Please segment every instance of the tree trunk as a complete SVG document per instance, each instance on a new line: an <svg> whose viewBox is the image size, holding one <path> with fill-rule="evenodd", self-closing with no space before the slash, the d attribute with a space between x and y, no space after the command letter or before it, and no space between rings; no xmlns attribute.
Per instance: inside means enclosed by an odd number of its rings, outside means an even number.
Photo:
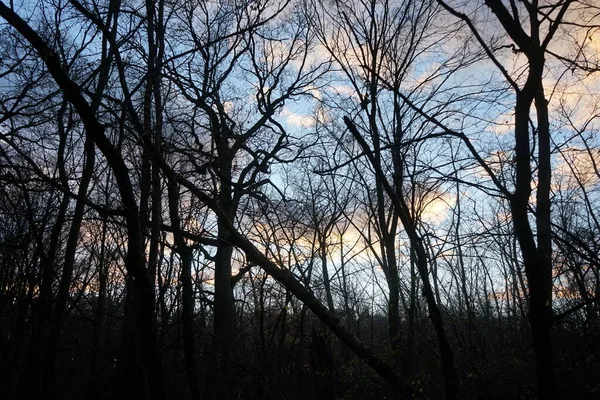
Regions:
<svg viewBox="0 0 600 400"><path fill-rule="evenodd" d="M344 122L365 153L378 176L379 181L391 199L398 213L399 218L410 240L411 248L415 253L416 266L423 284L423 294L427 302L430 318L434 327L438 341L443 374L446 388L446 399L451 400L456 399L458 395L458 381L453 352L446 335L442 316L436 300L436 295L429 279L428 262L423 240L419 235L415 222L403 197L391 186L384 173L381 164L363 137L358 131L355 124L348 117L344 117Z"/></svg>
<svg viewBox="0 0 600 400"><path fill-rule="evenodd" d="M527 82L522 90L518 92L515 110L515 124L517 175L516 189L511 198L511 208L516 235L522 252L529 292L529 311L528 318L531 328L536 367L536 379L539 398L552 399L557 397L554 371L551 336L552 302L552 264L550 226L550 145L547 106L542 89L543 53L536 59L530 57L530 72ZM531 158L529 124L530 111L534 98L537 99L536 106L542 115L538 115L539 153L539 161L536 220L538 232L538 242L536 247L533 230L530 225L528 209L531 192Z"/></svg>
<svg viewBox="0 0 600 400"><path fill-rule="evenodd" d="M180 257L180 263L182 287L182 317L184 352L184 360L188 383L192 399L196 400L200 400L200 391L196 374L197 370L195 358L195 351L194 342L195 338L194 327L194 297L191 272L192 266L192 251L187 245L184 238L179 217L179 193L176 181L170 179L168 185L169 207L170 215L174 238L176 246L176 250Z"/></svg>
<svg viewBox="0 0 600 400"><path fill-rule="evenodd" d="M224 217L220 216L218 224L218 237L224 244L218 247L214 260L215 270L214 284L215 288L214 305L214 325L212 351L210 358L205 397L209 399L229 399L227 380L231 378L230 369L233 339L233 327L235 314L233 300L233 293L231 285L232 269L231 258L234 249L229 243L229 229L224 221Z"/></svg>
<svg viewBox="0 0 600 400"><path fill-rule="evenodd" d="M325 291L327 304L330 311L335 312L335 308L331 291L331 283L328 270L327 251L326 239L323 235L319 235L319 254L321 262L322 271L323 279L323 283Z"/></svg>
<svg viewBox="0 0 600 400"><path fill-rule="evenodd" d="M85 205L82 199L87 196L88 187L91 180L95 163L95 146L88 137L85 142L86 158L82 177L78 191L78 198L76 203L65 252L65 259L63 265L63 269L58 291L53 319L51 323L45 358L45 368L47 372L46 376L47 382L45 385L47 394L52 398L57 395L57 390L54 373L56 366L57 349L60 341L64 315L66 311L67 302L75 263L75 257L79 240L79 235L83 219L85 209Z"/></svg>

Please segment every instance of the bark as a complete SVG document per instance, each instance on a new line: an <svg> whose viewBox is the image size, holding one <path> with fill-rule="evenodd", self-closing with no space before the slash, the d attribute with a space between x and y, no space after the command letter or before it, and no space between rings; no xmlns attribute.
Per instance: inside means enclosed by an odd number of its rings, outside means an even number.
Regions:
<svg viewBox="0 0 600 400"><path fill-rule="evenodd" d="M403 368L408 377L412 377L415 371L415 354L416 318L418 296L417 291L418 282L415 269L415 256L413 251L410 252L410 267L411 271L410 290L410 297L408 301L408 321L406 344L406 348L404 349Z"/></svg>
<svg viewBox="0 0 600 400"><path fill-rule="evenodd" d="M78 112L88 137L92 140L103 154L112 169L119 188L119 192L123 206L126 211L127 245L128 250L125 265L128 272L132 277L137 307L137 328L139 328L140 338L151 399L167 399L168 395L164 373L158 350L156 329L154 321L154 286L145 267L143 240L139 210L127 165L117 148L113 145L105 134L104 128L95 116L92 108L82 94L80 87L74 82L62 68L60 59L41 37L9 7L0 1L0 15L32 45L47 66L49 72L65 96Z"/></svg>
<svg viewBox="0 0 600 400"><path fill-rule="evenodd" d="M53 319L51 324L45 358L45 365L46 373L45 377L47 381L45 385L47 394L52 397L57 394L57 389L54 375L56 366L57 349L61 338L61 332L68 299L75 262L75 256L85 209L85 205L83 200L87 195L89 184L91 180L95 163L95 149L92 141L87 139L85 144L86 156L85 164L78 192L78 199L76 203L65 252L65 257L62 274L57 295L55 309Z"/></svg>
<svg viewBox="0 0 600 400"><path fill-rule="evenodd" d="M551 213L550 193L551 189L551 144L549 126L547 101L543 92L543 87L540 83L535 99L538 123L538 177L536 219L537 231L539 283L538 294L535 300L535 306L531 305L532 319L536 320L532 325L534 340L539 344L534 347L538 366L537 371L537 378L538 396L549 399L556 396L556 391L552 337L552 326L553 314L552 301L553 275ZM537 325L534 332L533 326Z"/></svg>
<svg viewBox="0 0 600 400"><path fill-rule="evenodd" d="M525 32L518 21L513 18L500 0L487 0L487 4L512 39L527 56L529 69L527 80L522 89L518 89L515 110L515 145L517 175L516 188L510 200L514 226L523 257L529 292L529 312L528 317L531 328L536 365L536 375L538 398L553 399L557 397L553 359L553 352L551 336L552 320L552 260L550 191L551 173L551 145L547 102L543 90L544 58L546 49L557 30L572 1L568 0L557 6L557 12L552 22L545 31L545 38L540 38L542 31L537 1L533 3L528 10L529 14L530 36ZM528 217L528 211L532 180L529 121L532 104L534 100L537 113L538 153L538 179L535 220L537 231L537 244Z"/></svg>
<svg viewBox="0 0 600 400"><path fill-rule="evenodd" d="M176 251L180 257L180 263L182 287L182 317L184 352L184 360L188 383L192 399L200 399L200 391L196 374L197 368L196 364L194 342L195 338L194 325L194 297L191 272L192 266L192 251L186 243L183 234L181 224L179 217L179 194L177 184L174 180L170 180L168 188L170 218L173 230L174 239L176 246Z"/></svg>
<svg viewBox="0 0 600 400"><path fill-rule="evenodd" d="M401 351L400 334L400 313L399 309L400 295L400 283L396 256L395 233L386 233L383 240L387 259L385 273L387 283L389 291L388 308L388 332L393 350L397 352Z"/></svg>
<svg viewBox="0 0 600 400"><path fill-rule="evenodd" d="M27 294L23 298L19 296L17 314L15 324L14 334L10 341L11 349L12 347L11 362L12 367L8 372L8 383L10 386L10 394L12 399L16 399L21 388L22 374L22 352L25 344L26 328L26 323L27 315L31 307L33 301L35 282L30 279L27 290ZM33 268L37 268L37 259L33 259Z"/></svg>
<svg viewBox="0 0 600 400"><path fill-rule="evenodd" d="M531 329L536 366L538 398L552 399L557 397L553 362L551 333L552 323L552 262L550 184L551 172L550 137L547 102L543 92L543 83L545 63L544 56L549 44L558 30L568 9L574 1L568 0L554 4L552 18L543 17L542 7L538 2L526 3L525 8L529 18L527 34L514 10L512 14L501 0L486 0L486 4L514 43L516 51L524 53L528 62L527 81L521 88L498 61L468 16L457 11L441 0L437 1L453 15L465 21L490 59L498 68L516 92L515 115L515 141L516 181L514 193L508 195L515 233L523 258L529 296L529 311L528 318ZM532 179L531 164L534 156L531 152L530 143L532 136L528 125L534 99L537 113L538 153L538 167L535 220L537 234L533 233L529 218L529 208ZM500 182L494 181L503 192L507 192ZM516 9L515 4L511 2L512 8Z"/></svg>
<svg viewBox="0 0 600 400"><path fill-rule="evenodd" d="M515 147L517 176L515 190L510 199L511 209L515 231L523 257L529 292L529 312L528 317L531 328L536 367L536 379L539 398L550 399L557 398L553 361L551 336L552 294L552 269L550 223L550 144L547 106L542 90L542 83L544 56L542 49L538 48L529 52L529 74L528 79L522 90L518 91L515 109ZM529 118L533 101L537 97L536 106L542 115L538 116L538 144L539 158L536 223L538 232L537 243L529 220L529 200L532 192L531 185L532 180Z"/></svg>
<svg viewBox="0 0 600 400"><path fill-rule="evenodd" d="M208 379L206 387L205 398L212 399L229 398L226 382L232 377L230 373L233 338L233 328L235 313L233 301L233 293L231 285L232 270L231 257L233 253L233 247L229 242L230 236L227 222L228 218L221 215L218 219L218 236L224 243L218 248L214 259L215 270L214 324L212 352L210 357Z"/></svg>
<svg viewBox="0 0 600 400"><path fill-rule="evenodd" d="M98 364L98 360L100 352L100 340L105 307L107 280L106 255L106 246L107 224L104 220L102 227L101 246L98 264L99 289L96 309L94 314L93 327L92 347L90 365L89 398L100 398L100 394L98 391L98 377L99 371Z"/></svg>
<svg viewBox="0 0 600 400"><path fill-rule="evenodd" d="M35 325L33 351L31 352L29 369L31 385L28 388L30 398L36 398L46 391L53 393L51 382L55 374L55 364L49 365L45 364L52 321L52 284L54 280L56 263L57 251L63 226L64 227L69 200L69 196L65 193L61 201L56 219L52 231L48 251L45 253L41 243L40 245L41 255L42 280L40 286L37 308Z"/></svg>
<svg viewBox="0 0 600 400"><path fill-rule="evenodd" d="M423 284L423 294L428 305L429 315L435 330L438 341L443 374L445 382L447 400L456 399L458 395L458 381L456 369L454 362L454 354L447 338L440 309L436 300L436 296L429 279L428 262L424 244L422 239L419 235L414 221L410 214L409 209L403 197L399 195L386 178L381 165L376 157L354 124L348 117L344 117L344 122L365 153L379 178L379 181L393 201L394 206L397 210L399 218L409 238L411 245L411 249L415 254L416 267Z"/></svg>
<svg viewBox="0 0 600 400"><path fill-rule="evenodd" d="M414 392L412 386L389 365L377 356L343 324L341 320L319 301L313 293L296 279L290 271L280 268L263 254L249 241L228 223L228 241L245 252L248 261L257 264L301 301L326 325L337 335L339 339L349 347L352 351L372 368L387 382L402 394L409 396Z"/></svg>
<svg viewBox="0 0 600 400"><path fill-rule="evenodd" d="M529 311L528 318L531 328L533 345L536 363L536 379L539 398L550 399L556 398L551 338L551 318L552 290L551 275L552 271L551 256L547 254L542 254L542 247L548 252L548 244L540 243L536 246L532 229L530 225L528 213L529 199L531 192L531 180L529 134L528 126L530 110L534 94L524 91L517 95L515 132L516 138L517 180L516 189L511 199L511 209L515 231L523 257L529 292ZM544 240L544 232L539 232ZM544 194L538 192L538 198ZM540 222L542 229L545 223ZM549 215L549 203L547 209ZM539 220L541 215L535 219Z"/></svg>
<svg viewBox="0 0 600 400"><path fill-rule="evenodd" d="M311 341L309 347L311 364L313 371L315 386L315 396L317 400L334 400L337 398L335 384L335 367L333 354L324 338L313 328L311 335Z"/></svg>
<svg viewBox="0 0 600 400"><path fill-rule="evenodd" d="M321 262L322 271L323 277L323 283L325 291L327 304L330 311L335 312L335 310L331 288L331 283L329 275L327 257L327 248L326 239L323 235L319 235L319 254Z"/></svg>
<svg viewBox="0 0 600 400"><path fill-rule="evenodd" d="M428 274L427 257L422 240L418 235L414 223L405 211L401 211L400 216L402 222L411 241L411 247L416 255L416 264L423 286L423 293L427 303L429 312L429 316L435 329L439 345L442 368L446 389L446 398L450 400L458 398L458 381L456 369L454 361L454 354L447 338L440 309L436 300L435 294L431 285ZM399 198L398 201L403 202Z"/></svg>
<svg viewBox="0 0 600 400"><path fill-rule="evenodd" d="M228 386L225 382L233 376L230 371L233 340L233 332L235 313L233 300L232 275L232 261L233 247L230 241L230 232L229 225L234 221L236 210L236 203L233 198L232 180L233 158L228 142L229 138L228 130L213 119L212 129L219 159L218 166L219 177L218 184L217 205L223 213L217 215L217 232L220 243L214 258L215 273L214 278L214 324L213 339L205 392L206 399L215 399L228 398Z"/></svg>

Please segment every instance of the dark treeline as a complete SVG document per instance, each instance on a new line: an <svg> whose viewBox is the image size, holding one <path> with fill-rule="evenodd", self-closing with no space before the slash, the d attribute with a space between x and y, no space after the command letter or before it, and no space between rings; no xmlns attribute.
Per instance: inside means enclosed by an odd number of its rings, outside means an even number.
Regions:
<svg viewBox="0 0 600 400"><path fill-rule="evenodd" d="M31 0L0 3L0 399L393 399L571 399L600 397L600 46L599 8L593 1L233 0Z"/></svg>

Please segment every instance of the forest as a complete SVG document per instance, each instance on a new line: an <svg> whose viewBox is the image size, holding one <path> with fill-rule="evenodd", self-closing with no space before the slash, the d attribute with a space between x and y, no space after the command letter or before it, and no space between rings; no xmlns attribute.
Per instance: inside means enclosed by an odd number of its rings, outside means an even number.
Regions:
<svg viewBox="0 0 600 400"><path fill-rule="evenodd" d="M0 399L362 400L377 399L600 399L600 4L591 0L0 0Z"/></svg>

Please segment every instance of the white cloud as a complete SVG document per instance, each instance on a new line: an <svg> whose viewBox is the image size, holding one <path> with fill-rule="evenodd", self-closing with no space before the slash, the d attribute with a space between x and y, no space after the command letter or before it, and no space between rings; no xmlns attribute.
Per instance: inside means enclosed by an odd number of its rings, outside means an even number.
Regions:
<svg viewBox="0 0 600 400"><path fill-rule="evenodd" d="M565 188L575 188L581 185L588 187L600 183L600 177L598 173L598 168L600 168L600 153L597 149L589 152L585 149L571 147L561 151L561 158L557 165L553 170L553 177L555 182L555 186Z"/></svg>
<svg viewBox="0 0 600 400"><path fill-rule="evenodd" d="M320 123L326 123L331 122L332 119L329 113L322 107L317 108L314 115L303 114L293 111L286 107L282 110L281 114L286 120L289 125L298 126L298 127L307 128L315 126L317 122Z"/></svg>
<svg viewBox="0 0 600 400"><path fill-rule="evenodd" d="M315 119L311 116L306 115L295 112L290 110L290 109L286 107L282 110L281 115L285 117L287 124L291 125L305 128L310 127L315 125Z"/></svg>
<svg viewBox="0 0 600 400"><path fill-rule="evenodd" d="M437 195L437 196L426 203L422 212L421 213L421 219L425 222L429 224L437 225L442 223L447 217L450 211L454 205L456 201L455 197L449 194Z"/></svg>

